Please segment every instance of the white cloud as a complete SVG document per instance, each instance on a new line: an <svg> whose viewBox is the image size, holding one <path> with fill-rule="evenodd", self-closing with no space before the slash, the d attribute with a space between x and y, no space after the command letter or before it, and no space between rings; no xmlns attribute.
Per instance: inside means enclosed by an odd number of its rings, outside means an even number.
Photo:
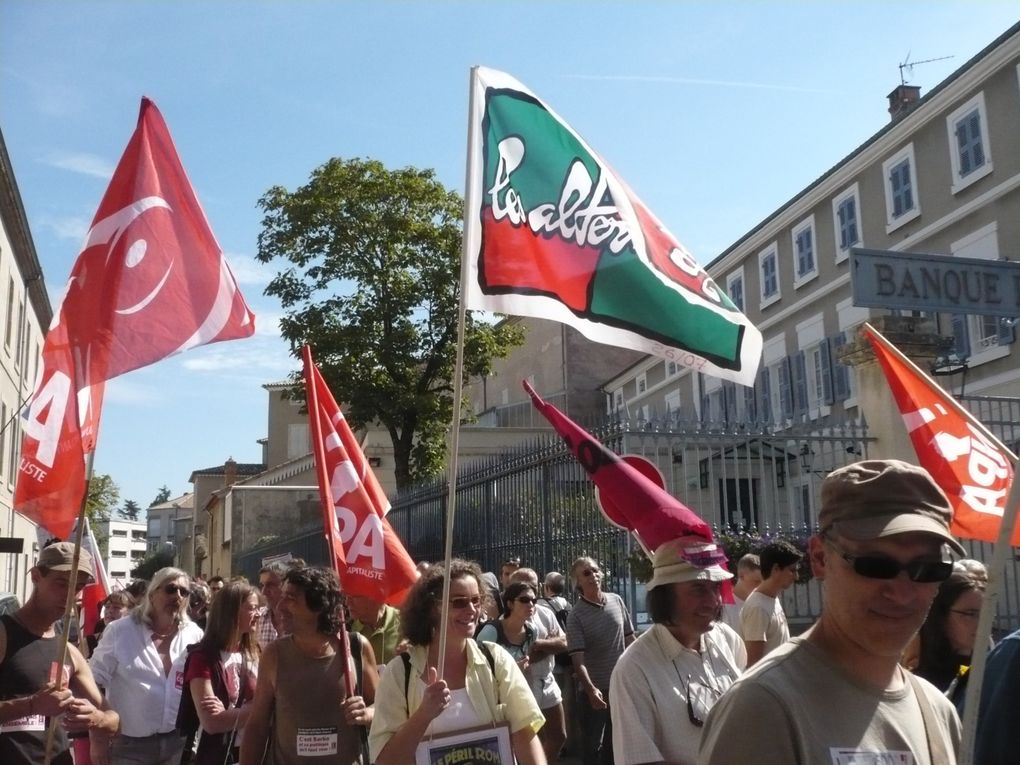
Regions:
<svg viewBox="0 0 1020 765"><path fill-rule="evenodd" d="M239 284L244 285L255 285L261 287L265 287L275 274L274 270L268 265L260 262L250 256L233 253L224 253L229 265Z"/></svg>
<svg viewBox="0 0 1020 765"><path fill-rule="evenodd" d="M53 232L56 237L63 240L73 240L80 246L84 241L91 224L91 218L84 216L55 216L43 214L37 217L38 225Z"/></svg>
<svg viewBox="0 0 1020 765"><path fill-rule="evenodd" d="M45 159L46 164L56 168L108 181L112 177L115 167L106 160L98 156L86 153L62 152L53 151Z"/></svg>
<svg viewBox="0 0 1020 765"><path fill-rule="evenodd" d="M640 75L564 75L569 79L624 82L642 82L662 84L674 84L773 90L788 91L806 93L816 93L835 94L840 91L804 87L800 86L759 82L734 81L668 76Z"/></svg>
<svg viewBox="0 0 1020 765"><path fill-rule="evenodd" d="M111 403L122 405L148 405L162 402L164 398L160 390L157 386L144 385L137 382L128 380L123 377L119 377L107 382L104 400L104 405Z"/></svg>
<svg viewBox="0 0 1020 765"><path fill-rule="evenodd" d="M257 333L255 338L231 341L190 351L181 360L182 367L188 371L214 374L238 371L254 373L261 378L275 378L282 373L286 373L294 368L295 360L291 358L282 342L261 339Z"/></svg>
<svg viewBox="0 0 1020 765"><path fill-rule="evenodd" d="M256 310L256 337L265 337L280 338L281 334L279 322L282 317L282 313L273 311Z"/></svg>

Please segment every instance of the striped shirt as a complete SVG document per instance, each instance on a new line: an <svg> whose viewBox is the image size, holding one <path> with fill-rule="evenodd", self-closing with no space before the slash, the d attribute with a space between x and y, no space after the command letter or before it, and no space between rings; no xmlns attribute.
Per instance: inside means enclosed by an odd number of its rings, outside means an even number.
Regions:
<svg viewBox="0 0 1020 765"><path fill-rule="evenodd" d="M612 671L626 646L625 640L634 633L630 615L621 597L613 593L603 593L604 602L598 605L581 596L568 614L567 629L567 647L570 654L584 651L584 662L591 680L595 687L606 692L609 688Z"/></svg>

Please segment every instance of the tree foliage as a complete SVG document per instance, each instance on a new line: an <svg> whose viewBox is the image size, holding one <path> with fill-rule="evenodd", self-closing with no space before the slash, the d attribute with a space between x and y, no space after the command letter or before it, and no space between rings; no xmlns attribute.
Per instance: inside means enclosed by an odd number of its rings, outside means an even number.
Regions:
<svg viewBox="0 0 1020 765"><path fill-rule="evenodd" d="M137 521L140 513L142 509L136 501L132 500L126 500L119 513L122 518L133 521Z"/></svg>
<svg viewBox="0 0 1020 765"><path fill-rule="evenodd" d="M134 579L140 579L151 580L154 574L161 569L169 566L173 566L175 562L174 548L167 546L161 548L150 552L141 560L137 566L130 571L130 576Z"/></svg>
<svg viewBox="0 0 1020 765"><path fill-rule="evenodd" d="M389 433L393 446L398 490L441 471L445 455L445 433L451 421L459 296L462 199L442 186L432 171L413 168L389 170L376 160L334 158L314 170L308 183L292 192L278 186L268 190L259 203L264 215L257 256L262 263L281 262L281 268L265 291L279 298L285 311L280 328L296 357L305 343L311 346L323 376L355 429L378 421ZM468 315L464 351L464 380L490 372L492 359L505 356L521 339L520 330L476 320Z"/></svg>
<svg viewBox="0 0 1020 765"><path fill-rule="evenodd" d="M110 519L118 504L120 497L120 489L109 474L93 474L88 486L86 506L86 515L94 527L98 522Z"/></svg>
<svg viewBox="0 0 1020 765"><path fill-rule="evenodd" d="M159 490L156 496L150 504L149 507L167 502L171 497L171 490L164 484Z"/></svg>

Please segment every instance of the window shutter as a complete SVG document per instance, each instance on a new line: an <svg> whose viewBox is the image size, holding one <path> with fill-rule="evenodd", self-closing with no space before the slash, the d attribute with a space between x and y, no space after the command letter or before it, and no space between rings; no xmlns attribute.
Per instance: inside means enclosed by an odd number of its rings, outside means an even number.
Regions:
<svg viewBox="0 0 1020 765"><path fill-rule="evenodd" d="M766 423L772 423L771 376L771 368L763 368L759 373L759 409L760 421Z"/></svg>
<svg viewBox="0 0 1020 765"><path fill-rule="evenodd" d="M1011 344L1015 341L1016 332L1014 323L1005 318L1000 318L998 328L998 345L1003 346Z"/></svg>
<svg viewBox="0 0 1020 765"><path fill-rule="evenodd" d="M833 394L833 378L832 361L828 339L824 339L820 344L820 359L822 366L821 373L823 392L822 399L826 405L831 405L834 403Z"/></svg>
<svg viewBox="0 0 1020 765"><path fill-rule="evenodd" d="M967 120L962 120L956 124L956 134L958 146L959 162L959 174L961 177L967 175L971 170L971 161L968 137Z"/></svg>
<svg viewBox="0 0 1020 765"><path fill-rule="evenodd" d="M793 400L789 357L785 357L779 364L779 374L780 396L781 415L784 419L792 417L793 413Z"/></svg>
<svg viewBox="0 0 1020 765"><path fill-rule="evenodd" d="M731 423L737 422L739 418L737 410L736 384L732 382L724 382L722 391L723 393L724 421Z"/></svg>
<svg viewBox="0 0 1020 765"><path fill-rule="evenodd" d="M953 335L956 341L955 350L962 360L966 360L970 355L971 351L969 339L967 316L964 314L952 314L952 325Z"/></svg>
<svg viewBox="0 0 1020 765"><path fill-rule="evenodd" d="M849 384L849 370L843 363L838 360L838 349L846 344L846 332L841 332L832 338L833 346L833 379L834 401L842 401L848 398L850 393Z"/></svg>
<svg viewBox="0 0 1020 765"><path fill-rule="evenodd" d="M793 387L794 405L794 414L800 414L806 413L808 408L808 401L806 367L806 359L805 352L801 349L793 358L793 375L794 383Z"/></svg>

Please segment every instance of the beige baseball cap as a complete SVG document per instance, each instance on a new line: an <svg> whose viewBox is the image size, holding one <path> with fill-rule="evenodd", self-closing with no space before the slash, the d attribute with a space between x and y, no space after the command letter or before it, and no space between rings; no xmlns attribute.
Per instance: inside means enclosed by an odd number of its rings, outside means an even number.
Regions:
<svg viewBox="0 0 1020 765"><path fill-rule="evenodd" d="M75 545L70 542L58 542L41 549L36 566L52 571L71 571L72 569ZM93 562L92 557L86 549L81 548L78 563L79 576L83 575L91 579L93 575Z"/></svg>
<svg viewBox="0 0 1020 765"><path fill-rule="evenodd" d="M730 579L734 576L719 565L697 566L688 559L691 555L703 554L716 549L715 545L705 543L704 540L686 537L665 542L656 549L653 555L653 576L646 586L647 591L662 585L700 580L719 582Z"/></svg>

